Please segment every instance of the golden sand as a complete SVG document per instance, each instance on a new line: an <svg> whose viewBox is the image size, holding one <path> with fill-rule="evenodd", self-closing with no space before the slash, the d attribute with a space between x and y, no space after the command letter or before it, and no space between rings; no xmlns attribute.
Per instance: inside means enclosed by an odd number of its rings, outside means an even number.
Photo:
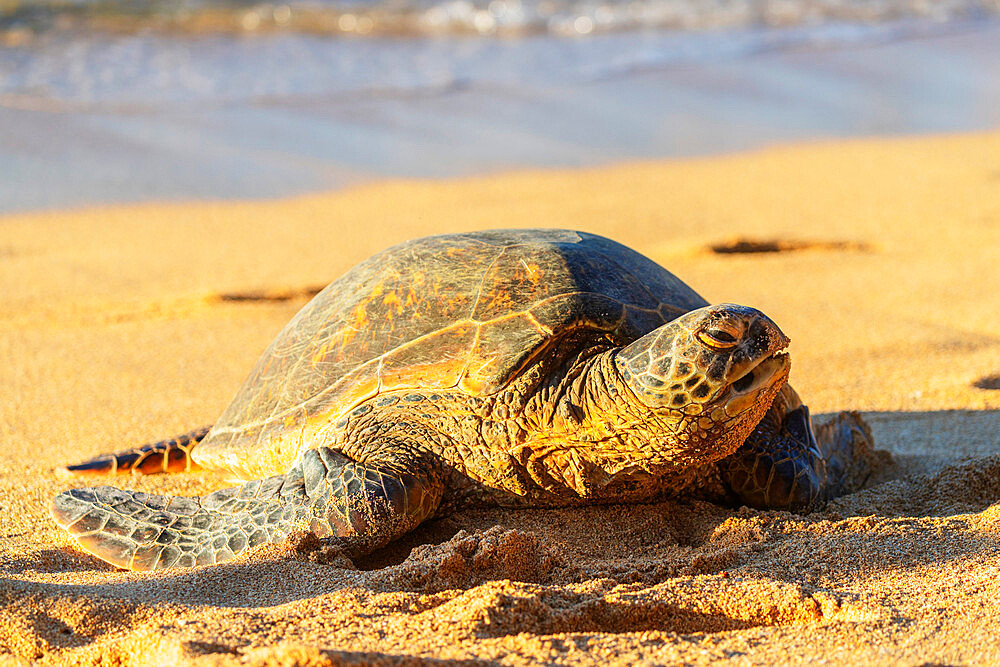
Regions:
<svg viewBox="0 0 1000 667"><path fill-rule="evenodd" d="M743 155L574 171L532 171L447 182L396 182L276 202L146 205L0 218L0 649L13 663L141 665L303 665L459 662L607 664L1000 664L1000 504L1000 310L1000 133L967 136L858 141L777 148ZM751 304L769 313L792 339L793 383L817 416L843 409L862 410L878 441L895 459L866 489L809 516L724 508L694 501L553 511L472 510L428 524L408 539L359 562L328 560L305 544L272 547L227 565L155 574L124 573L84 554L47 517L48 498L75 483L55 475L57 465L205 425L218 416L263 348L314 289L374 252L404 239L427 234L510 226L569 227L611 236L664 264L710 300ZM197 494L224 484L216 474L115 479L114 484L158 493Z"/></svg>

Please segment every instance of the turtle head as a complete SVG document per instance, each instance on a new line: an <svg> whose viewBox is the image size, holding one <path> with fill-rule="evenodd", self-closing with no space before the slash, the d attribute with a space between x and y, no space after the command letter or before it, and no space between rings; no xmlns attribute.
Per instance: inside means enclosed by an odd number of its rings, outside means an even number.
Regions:
<svg viewBox="0 0 1000 667"><path fill-rule="evenodd" d="M620 350L615 358L617 369L643 408L649 408L659 423L671 425L673 443L708 462L726 456L739 446L764 415L774 397L787 381L791 359L782 351L790 341L771 319L756 309L732 304L720 304L694 310L664 325Z"/></svg>

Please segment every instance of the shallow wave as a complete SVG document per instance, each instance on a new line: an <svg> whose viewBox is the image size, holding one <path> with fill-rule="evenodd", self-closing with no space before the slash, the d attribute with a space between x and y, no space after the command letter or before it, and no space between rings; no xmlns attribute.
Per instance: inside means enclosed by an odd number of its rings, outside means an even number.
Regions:
<svg viewBox="0 0 1000 667"><path fill-rule="evenodd" d="M728 28L815 26L826 23L876 23L915 19L945 21L973 19L1000 13L1000 0L335 0L293 0L289 2L250 2L239 0L11 0L0 5L0 39L9 46L23 44L49 31L91 30L131 33L151 30L196 33L258 33L285 32L371 36L400 36L466 34L513 36L543 33L578 36L643 29L702 30Z"/></svg>
<svg viewBox="0 0 1000 667"><path fill-rule="evenodd" d="M912 20L872 24L830 24L784 28L751 28L704 32L644 31L598 35L585 39L562 39L542 34L515 39L473 39L451 36L429 39L402 39L375 36L365 39L331 39L324 36L281 33L250 39L232 35L182 36L156 33L113 35L78 32L70 34L47 33L27 45L0 50L0 107L46 111L107 111L119 113L159 113L170 110L233 106L319 108L349 107L360 101L424 98L471 90L488 95L515 96L555 86L576 86L612 80L638 73L702 63L729 61L763 53L797 50L840 49L997 25L997 18L987 21L942 23Z"/></svg>

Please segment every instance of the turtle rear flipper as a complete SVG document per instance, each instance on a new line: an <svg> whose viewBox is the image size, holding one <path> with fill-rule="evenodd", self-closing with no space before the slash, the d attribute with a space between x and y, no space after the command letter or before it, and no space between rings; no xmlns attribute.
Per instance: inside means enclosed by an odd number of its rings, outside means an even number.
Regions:
<svg viewBox="0 0 1000 667"><path fill-rule="evenodd" d="M436 509L443 489L435 477L411 472L396 472L389 466L360 464L329 448L306 451L287 474L254 481L197 498L163 497L105 486L65 491L54 498L49 509L56 522L71 533L83 549L121 569L150 570L211 564L226 561L259 544L284 541L295 528L308 529L320 536L340 538L349 556L365 553L383 545L413 528Z"/></svg>
<svg viewBox="0 0 1000 667"><path fill-rule="evenodd" d="M206 437L212 427L206 426L172 438L150 443L137 448L111 454L102 455L80 463L63 467L62 472L83 475L151 474L174 472L187 472L200 468L191 458L191 452L195 445Z"/></svg>

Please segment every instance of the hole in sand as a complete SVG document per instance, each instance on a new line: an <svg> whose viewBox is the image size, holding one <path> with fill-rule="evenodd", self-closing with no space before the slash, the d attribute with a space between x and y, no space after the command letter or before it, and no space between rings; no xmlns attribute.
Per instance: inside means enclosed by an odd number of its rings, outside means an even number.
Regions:
<svg viewBox="0 0 1000 667"><path fill-rule="evenodd" d="M428 521L386 546L376 550L367 555L354 559L355 564L359 570L368 571L381 569L401 564L409 557L413 549L425 545L438 545L448 542L460 531L460 524L451 517Z"/></svg>
<svg viewBox="0 0 1000 667"><path fill-rule="evenodd" d="M977 380L973 383L973 386L980 389L991 390L1000 390L1000 375L988 375L990 376L985 376Z"/></svg>
<svg viewBox="0 0 1000 667"><path fill-rule="evenodd" d="M873 248L870 244L856 241L826 241L804 240L768 239L745 237L736 237L709 246L709 250L716 254L755 254L792 252L810 250L871 252Z"/></svg>
<svg viewBox="0 0 1000 667"><path fill-rule="evenodd" d="M766 580L747 579L730 583L720 576L691 580L673 580L653 587L621 586L603 590L579 591L507 581L491 581L466 591L447 602L422 613L459 621L480 637L499 637L527 632L540 635L599 632L622 633L656 630L684 634L722 632L756 627L810 623L838 617L841 600L822 593L813 594L799 586Z"/></svg>
<svg viewBox="0 0 1000 667"><path fill-rule="evenodd" d="M281 288L254 290L239 292L227 292L216 295L216 300L226 302L283 302L298 299L310 299L324 289L325 285L313 285L304 287L290 288Z"/></svg>

